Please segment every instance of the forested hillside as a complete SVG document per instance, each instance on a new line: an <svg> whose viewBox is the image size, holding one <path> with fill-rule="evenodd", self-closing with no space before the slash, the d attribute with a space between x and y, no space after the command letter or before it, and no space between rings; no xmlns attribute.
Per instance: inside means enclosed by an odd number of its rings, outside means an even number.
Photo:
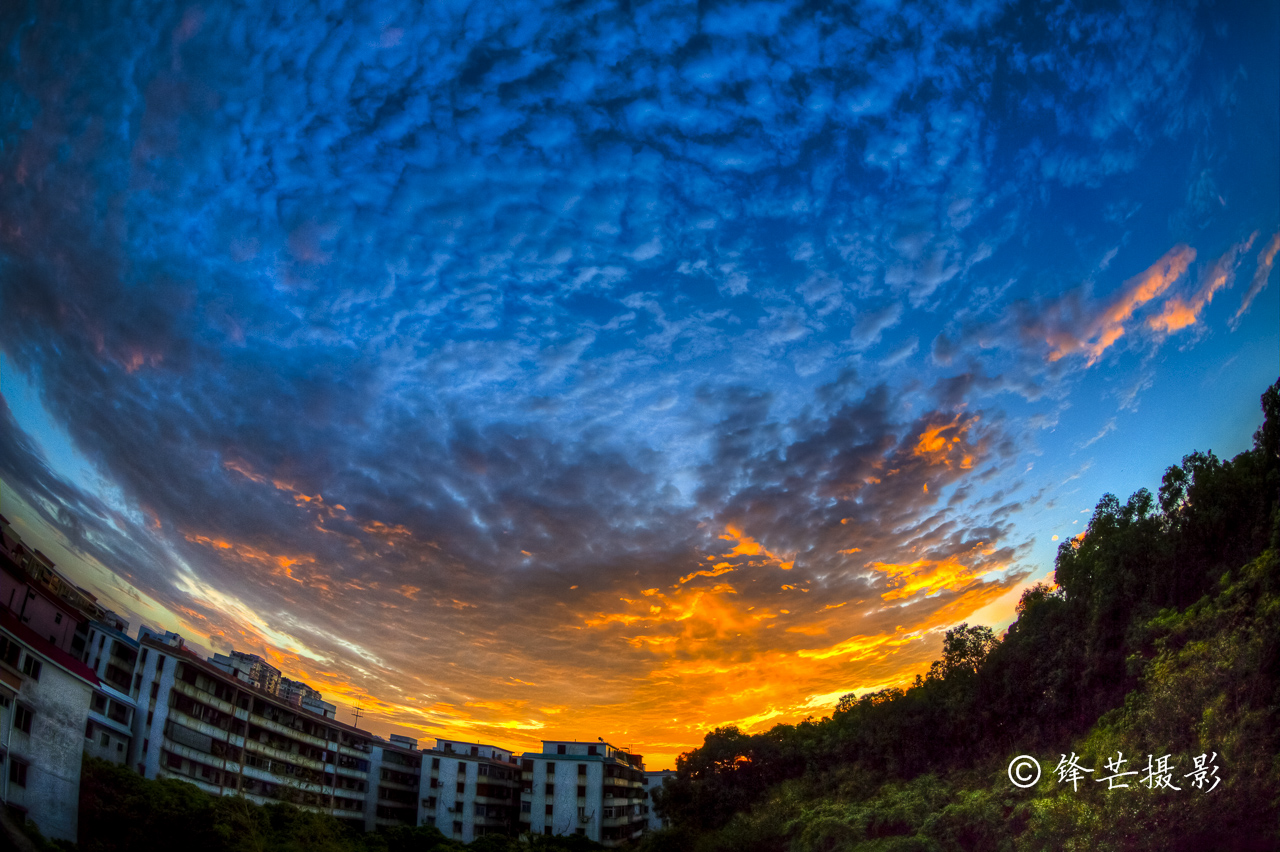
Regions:
<svg viewBox="0 0 1280 852"><path fill-rule="evenodd" d="M1142 489L1123 503L1109 493L1099 501L1084 536L1061 544L1056 561L1056 588L1041 585L1025 592L1007 636L1000 640L988 628L963 625L947 633L942 656L912 688L845 698L831 717L748 735L732 727L713 730L698 749L682 757L657 806L674 824L644 841L647 850L777 850L1266 849L1280 849L1280 763L1277 732L1280 723L1280 391L1279 381L1262 396L1264 420L1251 449L1228 461L1197 451L1167 470L1157 495ZM1035 756L1044 770L1038 784L1016 788L1006 771L1012 757ZM1074 786L1054 772L1062 757L1074 754L1087 773ZM1161 786L1155 771L1165 755L1170 774ZM1194 774L1197 759L1217 773ZM1137 773L1099 782L1116 771ZM1120 752L1126 763L1107 768Z"/></svg>

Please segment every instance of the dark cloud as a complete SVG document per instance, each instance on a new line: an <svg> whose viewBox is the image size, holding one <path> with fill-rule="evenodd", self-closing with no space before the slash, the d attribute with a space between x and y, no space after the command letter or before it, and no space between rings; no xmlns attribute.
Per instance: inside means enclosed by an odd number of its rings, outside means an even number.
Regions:
<svg viewBox="0 0 1280 852"><path fill-rule="evenodd" d="M746 4L333 6L330 10L121 4L0 12L9 100L0 127L0 323L5 358L39 387L44 405L115 493L55 474L6 411L3 478L77 549L152 596L216 645L258 643L348 695L358 686L381 694L387 718L446 726L554 724L556 702L659 704L655 684L687 683L692 658L759 661L775 650L834 661L795 690L807 698L902 671L895 659L922 661L927 632L994 600L1021 576L1026 543L1009 521L1029 497L1001 480L1027 445L1004 410L1069 391L1068 379L1137 323L1138 274L1183 237L1114 249L1147 209L1109 179L1166 174L1161 141L1206 132L1223 96L1196 83L1204 46L1196 8L1091 10L993 2L912 7ZM1114 214L1071 242L1061 235L1088 217L1065 199L1087 191ZM494 677L541 683L525 699L493 686ZM583 680L603 647L618 664ZM1214 183L1173 193L1208 203ZM1216 256L1241 235L1214 236Z"/></svg>

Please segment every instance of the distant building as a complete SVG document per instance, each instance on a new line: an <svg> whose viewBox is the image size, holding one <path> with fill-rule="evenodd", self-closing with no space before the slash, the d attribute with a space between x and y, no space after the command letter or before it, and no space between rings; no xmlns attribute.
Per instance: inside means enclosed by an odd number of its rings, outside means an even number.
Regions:
<svg viewBox="0 0 1280 852"><path fill-rule="evenodd" d="M90 701L100 684L98 678L86 665L35 632L8 608L0 608L0 803L34 821L45 836L75 842L77 834L79 786L84 733L90 710Z"/></svg>
<svg viewBox="0 0 1280 852"><path fill-rule="evenodd" d="M644 782L647 801L645 807L649 830L656 830L669 826L669 820L660 818L654 809L654 792L659 789L665 784L666 780L675 776L675 770L658 770L654 771L645 771L644 776Z"/></svg>
<svg viewBox="0 0 1280 852"><path fill-rule="evenodd" d="M516 824L520 769L510 750L488 744L437 739L435 749L422 751L421 824L434 826L448 837L467 843L487 834L511 834Z"/></svg>
<svg viewBox="0 0 1280 852"><path fill-rule="evenodd" d="M522 778L520 830L549 835L582 835L607 847L619 846L643 834L647 827L647 818L643 810L645 799L643 758L599 740L595 743L568 741L543 741L543 753L525 753L521 758Z"/></svg>
<svg viewBox="0 0 1280 852"><path fill-rule="evenodd" d="M184 638L179 634L169 631L163 631L157 628L153 628L144 624L139 626L138 637L139 641L149 638L156 640L173 648L183 648L185 644Z"/></svg>
<svg viewBox="0 0 1280 852"><path fill-rule="evenodd" d="M233 650L230 655L216 654L207 661L232 674L241 680L266 692L274 695L278 693L281 679L281 672L257 655Z"/></svg>
<svg viewBox="0 0 1280 852"><path fill-rule="evenodd" d="M324 701L321 694L305 683L281 677L276 694L292 705L329 718L336 718L336 705Z"/></svg>

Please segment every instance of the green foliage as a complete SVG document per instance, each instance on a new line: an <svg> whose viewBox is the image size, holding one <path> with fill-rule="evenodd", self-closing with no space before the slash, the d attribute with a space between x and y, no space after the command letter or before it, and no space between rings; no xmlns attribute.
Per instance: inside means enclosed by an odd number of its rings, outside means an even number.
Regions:
<svg viewBox="0 0 1280 852"><path fill-rule="evenodd" d="M260 806L240 797L211 797L194 786L178 780L146 780L128 768L86 756L82 767L79 827L81 852L125 852L179 849L183 852L464 852L586 852L603 848L583 837L523 837L485 836L468 845L448 838L433 826L396 827L369 834L350 828L327 814L311 812L285 803Z"/></svg>
<svg viewBox="0 0 1280 852"><path fill-rule="evenodd" d="M1264 424L1254 436L1254 448L1226 462L1209 453L1192 453L1166 472L1157 497L1143 488L1122 504L1113 494L1100 499L1083 537L1062 543L1056 562L1056 589L1042 583L1023 594L1014 623L1001 641L985 628L963 625L947 632L940 657L912 688L843 698L830 718L748 735L733 727L712 731L700 748L682 757L657 806L676 825L664 835L679 852L880 850L1267 849L1280 848L1280 595L1280 380L1263 395ZM1197 756L1216 753L1222 781L1213 793L1193 789L1154 790L1135 782L1119 790L1086 779L1077 792L1058 783L1050 761L1034 790L1014 788L1004 770L1017 754L1056 755L1074 752L1083 766L1099 769L1122 752L1126 770L1146 770L1147 760L1167 755L1181 777Z"/></svg>

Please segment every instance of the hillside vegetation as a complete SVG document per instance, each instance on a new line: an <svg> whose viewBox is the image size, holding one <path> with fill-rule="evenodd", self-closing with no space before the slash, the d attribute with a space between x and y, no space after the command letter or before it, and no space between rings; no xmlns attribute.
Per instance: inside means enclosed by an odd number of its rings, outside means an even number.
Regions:
<svg viewBox="0 0 1280 852"><path fill-rule="evenodd" d="M708 733L702 746L683 757L657 804L673 827L645 838L645 850L834 852L838 850L1271 850L1280 848L1280 559L1280 385L1279 381L1262 396L1264 420L1251 449L1228 461L1196 451L1168 470L1156 496L1143 488L1123 503L1109 493L1099 501L1083 537L1062 544L1056 558L1056 588L1040 585L1022 595L1016 620L1001 640L986 627L961 626L947 633L941 658L911 687L843 699L831 717L749 735L729 726ZM1040 781L1026 790L1013 786L1006 768L1017 755L1032 755L1043 767ZM1054 773L1061 759L1074 754L1087 773L1074 787ZM1148 776L1148 755L1154 768L1167 755L1171 790ZM1101 783L1119 752L1125 761L1113 771L1140 773ZM1197 758L1209 768L1198 788L1193 772Z"/></svg>

